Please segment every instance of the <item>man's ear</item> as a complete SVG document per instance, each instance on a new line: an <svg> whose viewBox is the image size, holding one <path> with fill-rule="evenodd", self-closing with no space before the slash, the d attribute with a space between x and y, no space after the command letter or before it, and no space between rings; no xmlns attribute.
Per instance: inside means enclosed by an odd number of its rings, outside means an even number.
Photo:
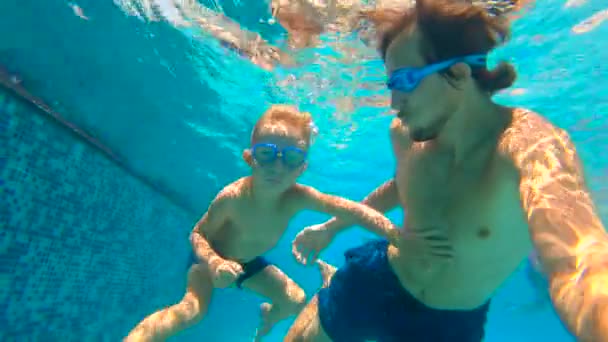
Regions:
<svg viewBox="0 0 608 342"><path fill-rule="evenodd" d="M467 79L471 77L471 69L469 65L465 63L457 63L452 66L451 66L449 70L451 72L449 73L450 79L458 84L463 84Z"/></svg>
<svg viewBox="0 0 608 342"><path fill-rule="evenodd" d="M250 149L247 149L243 150L242 156L245 162L251 167L253 166L253 159L251 154L251 150Z"/></svg>
<svg viewBox="0 0 608 342"><path fill-rule="evenodd" d="M299 176L304 173L307 169L308 165L308 162L305 163L299 167L297 172L297 176Z"/></svg>

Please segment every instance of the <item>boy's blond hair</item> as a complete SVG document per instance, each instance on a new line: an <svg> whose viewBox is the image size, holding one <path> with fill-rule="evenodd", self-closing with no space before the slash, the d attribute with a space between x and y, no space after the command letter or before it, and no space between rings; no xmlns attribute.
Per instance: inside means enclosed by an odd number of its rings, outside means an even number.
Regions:
<svg viewBox="0 0 608 342"><path fill-rule="evenodd" d="M256 138L264 127L280 124L290 128L294 128L300 131L307 142L310 142L316 132L316 128L313 122L311 114L308 112L301 112L296 107L288 105L272 105L259 119L255 125L252 134L252 140Z"/></svg>

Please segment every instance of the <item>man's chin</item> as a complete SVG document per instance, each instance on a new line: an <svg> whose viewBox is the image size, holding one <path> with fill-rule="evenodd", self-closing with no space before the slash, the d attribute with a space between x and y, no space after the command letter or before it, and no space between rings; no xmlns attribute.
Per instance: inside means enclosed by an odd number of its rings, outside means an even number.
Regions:
<svg viewBox="0 0 608 342"><path fill-rule="evenodd" d="M440 134L440 133L444 128L447 122L447 117L442 117L437 119L434 123L425 127L409 127L410 137L414 142L424 142L436 139Z"/></svg>
<svg viewBox="0 0 608 342"><path fill-rule="evenodd" d="M435 131L431 130L420 129L416 129L414 130L410 130L410 138L415 142L424 142L432 140L436 138L438 134Z"/></svg>

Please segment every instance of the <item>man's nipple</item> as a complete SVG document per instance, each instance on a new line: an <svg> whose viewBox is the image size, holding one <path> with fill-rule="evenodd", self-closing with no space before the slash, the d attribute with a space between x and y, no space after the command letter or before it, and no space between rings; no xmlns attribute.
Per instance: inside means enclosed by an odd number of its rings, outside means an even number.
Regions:
<svg viewBox="0 0 608 342"><path fill-rule="evenodd" d="M487 239L491 234L489 227L485 226L483 226L478 229L477 234L478 238L483 239Z"/></svg>

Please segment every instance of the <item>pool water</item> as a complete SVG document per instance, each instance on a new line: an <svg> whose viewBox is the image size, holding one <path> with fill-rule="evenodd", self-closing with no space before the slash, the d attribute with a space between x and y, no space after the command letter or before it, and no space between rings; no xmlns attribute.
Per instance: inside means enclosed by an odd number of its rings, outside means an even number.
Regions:
<svg viewBox="0 0 608 342"><path fill-rule="evenodd" d="M24 86L115 153L126 174L91 148L50 123L7 91L0 90L1 126L8 153L0 146L1 189L8 209L0 237L6 249L0 274L0 329L0 340L118 340L145 315L178 301L183 292L189 230L219 188L248 172L240 154L248 143L250 129L259 115L272 103L289 103L311 112L320 131L310 155L310 166L301 181L325 191L359 200L395 172L388 139L387 91L382 87L384 72L373 51L350 37L323 36L318 47L298 53L299 67L264 70L225 47L207 33L182 24L193 18L176 15L172 0L58 1L1 1L0 6L0 66L18 75ZM575 141L603 222L608 222L608 156L608 70L607 61L608 8L603 0L548 0L533 4L513 26L513 39L494 53L490 60L508 59L515 63L520 77L512 88L496 96L497 102L534 109L570 132ZM500 290L492 304L486 341L573 341L554 314L547 299L542 278L525 264ZM178 337L177 341L250 341L258 319L258 297L235 290L225 290L215 296L208 318ZM269 23L268 3L261 0L208 1L200 1L203 11L221 11L243 27L280 46L285 43L285 31L278 25ZM298 217L275 249L267 255L311 294L319 285L317 270L300 267L290 257L290 240L302 226L321 222L324 216L306 213ZM323 255L330 263L341 264L343 250L370 237L355 229L343 236ZM267 341L280 341L291 321L278 325ZM152 15L141 10L151 3L158 5ZM400 223L399 212L388 216ZM138 185L144 179L151 187Z"/></svg>

